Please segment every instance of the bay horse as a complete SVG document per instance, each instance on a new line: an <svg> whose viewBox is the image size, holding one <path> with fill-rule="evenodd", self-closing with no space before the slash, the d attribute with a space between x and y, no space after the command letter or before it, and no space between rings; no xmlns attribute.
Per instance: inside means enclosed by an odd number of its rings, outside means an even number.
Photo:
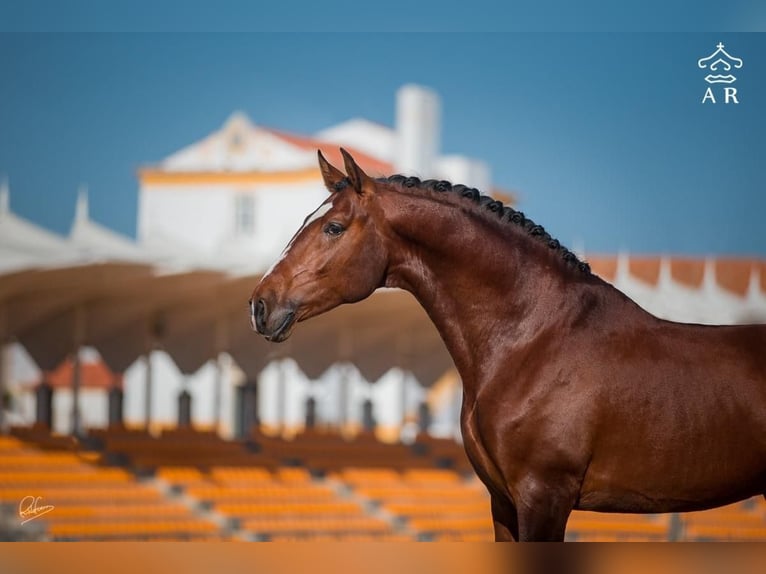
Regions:
<svg viewBox="0 0 766 574"><path fill-rule="evenodd" d="M378 287L398 287L412 293L435 324L460 374L464 390L461 417L464 446L475 471L489 491L496 540L562 540L571 510L632 513L683 512L710 508L766 493L766 325L708 326L675 323L652 316L617 289L590 272L590 267L520 212L465 186L398 175L375 179L368 176L344 149L345 173L329 164L319 152L319 167L330 195L304 222L279 259L254 289L250 302L252 328L272 342L285 341L296 323L371 295Z"/></svg>

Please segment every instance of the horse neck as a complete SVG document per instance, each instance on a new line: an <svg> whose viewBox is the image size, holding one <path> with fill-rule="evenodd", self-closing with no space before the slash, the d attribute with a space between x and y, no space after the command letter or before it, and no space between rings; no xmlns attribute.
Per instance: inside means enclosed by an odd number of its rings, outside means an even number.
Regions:
<svg viewBox="0 0 766 574"><path fill-rule="evenodd" d="M460 214L461 207L448 201L391 192L384 208L390 229L390 259L386 285L410 291L424 308L440 333L461 375L466 394L472 394L485 371L493 361L486 361L487 353L514 353L572 313L566 312L576 294L573 289L586 286L585 275L576 270L566 268L559 255L551 252L541 243L510 223L492 221L469 208Z"/></svg>

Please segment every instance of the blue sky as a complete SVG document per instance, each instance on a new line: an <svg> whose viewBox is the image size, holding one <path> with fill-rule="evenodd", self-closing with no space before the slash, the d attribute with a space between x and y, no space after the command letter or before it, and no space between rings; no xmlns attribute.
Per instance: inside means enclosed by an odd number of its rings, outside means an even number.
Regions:
<svg viewBox="0 0 766 574"><path fill-rule="evenodd" d="M564 243L607 254L622 249L645 253L766 255L766 128L766 37L760 34L722 33L572 33L416 34L343 33L139 34L0 34L0 173L10 177L13 211L63 234L71 224L77 185L89 183L92 217L119 232L134 236L137 202L136 168L158 160L218 128L232 110L245 110L256 123L305 134L358 115L392 126L395 89L406 81L435 88L443 100L443 152L468 154L490 162L496 185L517 191L522 209ZM736 82L740 104L700 104L706 85L696 60L711 53L719 41L745 62Z"/></svg>
<svg viewBox="0 0 766 574"><path fill-rule="evenodd" d="M344 0L324 0L320 3L303 0L281 0L277 3L245 0L142 0L25 0L0 3L0 31L79 32L316 32L403 32L572 32L649 32L766 31L766 8L761 0L643 0L639 1L589 0L568 1L564 0L477 0L461 3L446 3L440 0L389 0L385 2L348 2Z"/></svg>

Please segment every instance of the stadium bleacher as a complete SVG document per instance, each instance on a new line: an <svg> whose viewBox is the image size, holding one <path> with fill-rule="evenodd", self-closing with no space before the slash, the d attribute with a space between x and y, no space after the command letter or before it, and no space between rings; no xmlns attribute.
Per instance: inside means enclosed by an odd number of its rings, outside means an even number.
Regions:
<svg viewBox="0 0 766 574"><path fill-rule="evenodd" d="M0 503L5 514L18 513L22 529L25 524L33 522L45 525L40 537L45 540L147 540L162 539L185 540L205 540L220 538L219 528L212 522L196 515L191 509L165 497L161 491L138 479L128 470L98 464L99 456L68 451L45 450L14 437L0 437Z"/></svg>
<svg viewBox="0 0 766 574"><path fill-rule="evenodd" d="M350 441L336 434L312 431L288 440L256 433L246 441L227 441L210 432L171 429L156 437L144 432L121 429L91 432L80 442L27 429L18 429L13 436L0 436L0 531L3 539L74 540L195 540L351 541L386 540L492 541L493 535L487 492L469 468L462 446L450 440L421 437L412 445L381 443L368 433ZM713 510L677 515L624 515L574 511L567 526L568 541L766 540L766 501L761 497ZM30 496L51 509L23 524L18 511L31 503Z"/></svg>

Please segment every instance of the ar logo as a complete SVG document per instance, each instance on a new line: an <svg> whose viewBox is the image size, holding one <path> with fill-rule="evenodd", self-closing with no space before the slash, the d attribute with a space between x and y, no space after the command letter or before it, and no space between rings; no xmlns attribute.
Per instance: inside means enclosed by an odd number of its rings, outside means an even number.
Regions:
<svg viewBox="0 0 766 574"><path fill-rule="evenodd" d="M743 60L732 56L724 50L724 45L719 42L717 46L717 50L710 55L698 60L698 67L702 69L707 69L711 72L704 79L709 84L702 99L702 104L709 102L715 104L717 103L713 87L714 84L727 84L723 89L723 102L727 104L731 103L738 104L737 89L730 85L738 79L730 72L732 68L739 69L743 67ZM718 72L727 72L726 74L716 73Z"/></svg>

